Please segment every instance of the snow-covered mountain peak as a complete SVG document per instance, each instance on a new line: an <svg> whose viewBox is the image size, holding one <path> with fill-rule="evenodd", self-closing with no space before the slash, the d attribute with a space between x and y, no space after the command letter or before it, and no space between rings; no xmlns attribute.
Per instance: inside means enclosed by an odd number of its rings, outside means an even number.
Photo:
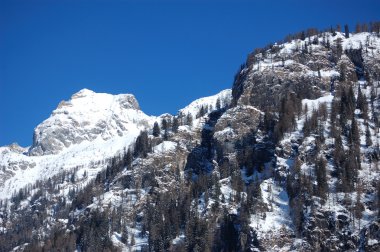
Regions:
<svg viewBox="0 0 380 252"><path fill-rule="evenodd" d="M33 144L29 152L32 155L55 154L68 147L74 144L78 144L85 140L92 141L100 136L104 141L116 136L122 136L128 133L132 129L140 128L142 129L147 127L151 118L142 112L137 101L133 95L129 94L124 94L114 95L103 93L97 93L87 89L83 89L73 95L69 101L62 101L52 113L51 116L36 127L34 133Z"/></svg>
<svg viewBox="0 0 380 252"><path fill-rule="evenodd" d="M71 99L74 99L87 96L95 94L95 92L89 89L85 88L82 89L76 93L72 95Z"/></svg>

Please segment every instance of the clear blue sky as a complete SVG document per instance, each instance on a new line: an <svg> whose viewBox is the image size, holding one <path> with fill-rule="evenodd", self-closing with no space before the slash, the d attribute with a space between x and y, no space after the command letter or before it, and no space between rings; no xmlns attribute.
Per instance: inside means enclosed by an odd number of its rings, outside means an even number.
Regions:
<svg viewBox="0 0 380 252"><path fill-rule="evenodd" d="M97 92L118 93L133 93L137 98L141 107L147 114L158 115L165 112L174 113L196 98L211 95L223 89L231 87L234 74L249 52L255 48L283 38L286 34L296 32L309 27L326 28L332 25L348 23L352 29L356 23L380 19L380 1L313 1L305 0L261 1L217 0L135 1L120 0L116 1L52 0L0 0L0 146L16 142L24 146L31 145L34 127L47 118L60 101L69 99L72 94L83 88L88 88Z"/></svg>

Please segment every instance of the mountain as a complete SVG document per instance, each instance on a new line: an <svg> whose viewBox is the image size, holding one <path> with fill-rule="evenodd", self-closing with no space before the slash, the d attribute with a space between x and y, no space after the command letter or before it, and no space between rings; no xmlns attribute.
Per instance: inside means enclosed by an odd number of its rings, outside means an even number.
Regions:
<svg viewBox="0 0 380 252"><path fill-rule="evenodd" d="M25 148L15 145L0 147L0 251L53 251L57 249L72 251L377 251L380 247L380 216L379 123L380 101L378 93L380 81L380 38L379 31L346 34L335 31L320 31L310 29L291 36L285 41L253 51L236 74L232 88L212 96L198 99L173 115L149 116L143 113L133 95L114 95L97 93L84 89L73 95L70 100L61 102L48 119L36 127L32 146Z"/></svg>

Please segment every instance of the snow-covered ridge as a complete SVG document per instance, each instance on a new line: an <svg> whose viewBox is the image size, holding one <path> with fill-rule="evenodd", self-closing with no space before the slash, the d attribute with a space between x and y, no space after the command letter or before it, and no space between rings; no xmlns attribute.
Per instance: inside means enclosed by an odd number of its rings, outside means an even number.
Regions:
<svg viewBox="0 0 380 252"><path fill-rule="evenodd" d="M326 32L324 36L318 35L308 37L304 40L298 39L279 45L275 44L282 47L279 53L279 57L275 58L270 52L270 50L267 51L267 57L265 57L261 54L256 55L256 58L261 60L260 61L252 65L252 69L256 69L261 71L275 67L294 65L296 62L292 59L288 59L288 56L293 56L295 51L300 50L305 47L305 44L309 44L308 48L318 56L326 50L322 44L328 42L332 46L336 44L339 38L343 50L366 48L369 54L372 58L376 58L380 53L380 39L377 35L367 32L352 34L347 38L346 38L344 33L340 32L336 32L335 36L331 33ZM337 75L337 73L331 69L320 69L322 77L329 77L333 75ZM318 40L318 44L309 43L310 41Z"/></svg>
<svg viewBox="0 0 380 252"><path fill-rule="evenodd" d="M219 100L220 104L221 107L226 106L225 105L230 103L232 98L232 90L230 89L226 89L215 95L201 98L200 98L192 102L187 106L179 111L179 113L185 115L190 114L195 118L196 116L199 112L202 107L206 108L206 105L209 109L209 111L216 109L218 100Z"/></svg>
<svg viewBox="0 0 380 252"><path fill-rule="evenodd" d="M331 45L336 42L338 38L342 41L342 50L351 49L359 49L364 47L370 45L370 50L379 49L380 45L380 38L375 35L368 32L364 32L355 34L351 34L347 39L344 33L340 32L336 32L336 34L334 37L332 33L327 33L325 38ZM302 45L303 41L299 39L289 42L284 44L284 47L281 51L281 53L292 53L297 47L300 49ZM310 37L310 42L317 38L319 43L322 43L324 39L323 36L314 35ZM311 45L313 49L317 49L321 48L321 45Z"/></svg>

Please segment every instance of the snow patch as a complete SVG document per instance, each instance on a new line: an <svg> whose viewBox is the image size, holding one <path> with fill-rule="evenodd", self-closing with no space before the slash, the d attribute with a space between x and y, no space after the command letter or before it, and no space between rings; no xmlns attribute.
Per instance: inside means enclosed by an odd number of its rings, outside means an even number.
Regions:
<svg viewBox="0 0 380 252"><path fill-rule="evenodd" d="M263 181L260 186L264 203L266 203L270 210L264 213L266 214L254 215L251 216L251 222L250 226L256 229L259 237L270 231L276 232L277 231L284 227L287 229L291 229L292 223L289 212L289 200L288 195L285 189L280 186L276 184L273 178L268 179Z"/></svg>

